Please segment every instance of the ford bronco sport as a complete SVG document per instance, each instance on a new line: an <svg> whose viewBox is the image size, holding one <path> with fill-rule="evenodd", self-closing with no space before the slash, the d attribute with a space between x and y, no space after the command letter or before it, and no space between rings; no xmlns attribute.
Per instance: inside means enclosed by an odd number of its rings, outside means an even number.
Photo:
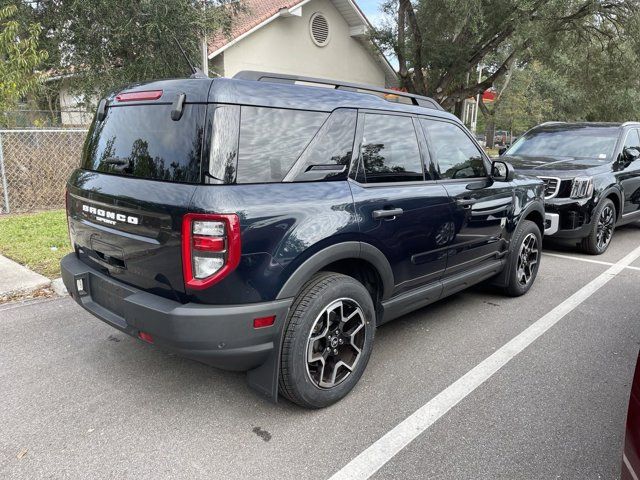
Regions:
<svg viewBox="0 0 640 480"><path fill-rule="evenodd" d="M86 141L81 167L72 174L67 187L68 224L74 251L61 261L64 282L73 298L92 314L121 331L174 352L220 368L247 371L249 384L275 401L279 394L304 407L321 408L343 398L360 379L372 350L376 326L489 278L509 295L522 295L533 285L539 266L544 213L542 180L515 174L511 166L501 161L491 162L459 120L429 98L371 87L282 75L244 72L234 78L169 80L137 85L101 100Z"/></svg>

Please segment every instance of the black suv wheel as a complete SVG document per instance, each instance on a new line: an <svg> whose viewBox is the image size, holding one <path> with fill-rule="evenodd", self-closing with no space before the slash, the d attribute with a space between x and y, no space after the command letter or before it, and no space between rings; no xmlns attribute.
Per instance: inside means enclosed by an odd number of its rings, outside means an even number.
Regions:
<svg viewBox="0 0 640 480"><path fill-rule="evenodd" d="M321 408L332 404L346 396L359 380L368 362L372 349L375 331L375 309L370 295L363 285L351 277L334 273L321 273L314 276L302 289L293 304L285 331L281 357L280 392L291 401L306 408Z"/></svg>
<svg viewBox="0 0 640 480"><path fill-rule="evenodd" d="M607 198L600 202L593 213L591 230L588 236L581 241L581 248L587 253L593 255L599 255L605 252L610 244L614 232L616 220L616 212L614 202Z"/></svg>
<svg viewBox="0 0 640 480"><path fill-rule="evenodd" d="M514 234L510 253L507 266L507 285L504 292L511 296L519 296L524 294L530 289L534 282L538 272L539 267L542 242L542 236L539 227L532 221L524 220L518 226Z"/></svg>

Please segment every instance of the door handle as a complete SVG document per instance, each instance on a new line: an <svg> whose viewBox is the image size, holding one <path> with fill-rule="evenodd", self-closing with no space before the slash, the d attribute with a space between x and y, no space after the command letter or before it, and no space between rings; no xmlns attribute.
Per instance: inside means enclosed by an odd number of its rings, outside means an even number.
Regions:
<svg viewBox="0 0 640 480"><path fill-rule="evenodd" d="M394 209L390 209L376 210L372 212L373 219L378 219L382 218L395 217L404 213L402 208L392 208Z"/></svg>

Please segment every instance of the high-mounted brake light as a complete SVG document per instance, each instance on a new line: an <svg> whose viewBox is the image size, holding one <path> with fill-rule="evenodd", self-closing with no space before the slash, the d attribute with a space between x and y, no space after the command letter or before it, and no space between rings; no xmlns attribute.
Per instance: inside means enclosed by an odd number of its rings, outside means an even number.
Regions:
<svg viewBox="0 0 640 480"><path fill-rule="evenodd" d="M238 266L241 254L241 243L239 217L235 214L184 214L182 228L182 257L184 280L187 288L198 290L206 288L221 280Z"/></svg>
<svg viewBox="0 0 640 480"><path fill-rule="evenodd" d="M121 93L116 96L116 101L121 102L134 101L157 100L162 96L163 92L162 90L152 90L148 91L139 91L135 92Z"/></svg>

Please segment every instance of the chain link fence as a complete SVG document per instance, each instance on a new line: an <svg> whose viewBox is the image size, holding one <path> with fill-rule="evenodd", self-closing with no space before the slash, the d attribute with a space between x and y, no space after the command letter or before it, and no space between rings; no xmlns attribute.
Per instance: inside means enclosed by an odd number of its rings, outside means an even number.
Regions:
<svg viewBox="0 0 640 480"><path fill-rule="evenodd" d="M86 129L22 129L4 130L0 129L0 212L5 213L22 213L40 210L64 208L64 198L65 184L72 171L79 166L83 144L87 133Z"/></svg>

